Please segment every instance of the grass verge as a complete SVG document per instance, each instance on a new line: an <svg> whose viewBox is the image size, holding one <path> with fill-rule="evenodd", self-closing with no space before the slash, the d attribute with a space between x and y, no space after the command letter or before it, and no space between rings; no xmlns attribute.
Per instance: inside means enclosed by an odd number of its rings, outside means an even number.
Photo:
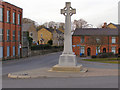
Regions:
<svg viewBox="0 0 120 90"><path fill-rule="evenodd" d="M96 62L107 63L120 64L120 58L97 58L93 59L82 59L83 61L87 61Z"/></svg>

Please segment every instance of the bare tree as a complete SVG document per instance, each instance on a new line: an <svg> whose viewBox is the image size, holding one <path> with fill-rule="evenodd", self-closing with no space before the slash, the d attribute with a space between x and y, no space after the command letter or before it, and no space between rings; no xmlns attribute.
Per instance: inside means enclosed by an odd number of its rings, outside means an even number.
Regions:
<svg viewBox="0 0 120 90"><path fill-rule="evenodd" d="M75 25L75 28L89 28L94 26L92 24L88 24L87 21L83 20L85 19L80 19L78 20L74 20L73 24Z"/></svg>

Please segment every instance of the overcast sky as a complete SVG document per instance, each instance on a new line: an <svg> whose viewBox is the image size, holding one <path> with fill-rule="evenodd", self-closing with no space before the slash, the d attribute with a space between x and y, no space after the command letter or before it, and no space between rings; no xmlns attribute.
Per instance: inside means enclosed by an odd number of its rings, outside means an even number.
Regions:
<svg viewBox="0 0 120 90"><path fill-rule="evenodd" d="M76 14L72 16L72 22L74 19L78 19L82 18L87 21L87 22L96 26L98 26L103 23L105 22L109 23L110 22L117 24L118 22L118 3L120 0L3 0L6 1L22 8L23 8L23 17L25 18L29 18L39 23L42 23L52 21L59 22L63 22L65 21L65 17L64 16L60 14L60 9L63 9L65 6L65 2L71 2L71 6L74 8L76 8Z"/></svg>

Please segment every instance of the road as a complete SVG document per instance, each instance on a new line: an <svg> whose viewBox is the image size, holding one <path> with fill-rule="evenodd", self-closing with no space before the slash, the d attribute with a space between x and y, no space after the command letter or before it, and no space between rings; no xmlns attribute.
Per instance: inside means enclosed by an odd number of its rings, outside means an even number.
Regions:
<svg viewBox="0 0 120 90"><path fill-rule="evenodd" d="M95 77L91 77L73 78L46 78L28 79L11 79L7 78L6 74L13 72L16 72L26 70L41 68L47 67L49 68L57 64L59 59L59 55L61 55L61 52L57 52L59 53L54 53L40 56L36 56L22 59L18 60L14 60L8 61L3 62L3 69L2 67L3 74L3 78L2 85L3 83L3 88L117 88L118 86L118 77L116 76L109 76ZM118 69L118 65L116 64L108 64L92 62L81 61L81 64L89 69L89 67L96 68L114 69ZM77 60L79 60L82 58L78 57L77 56Z"/></svg>

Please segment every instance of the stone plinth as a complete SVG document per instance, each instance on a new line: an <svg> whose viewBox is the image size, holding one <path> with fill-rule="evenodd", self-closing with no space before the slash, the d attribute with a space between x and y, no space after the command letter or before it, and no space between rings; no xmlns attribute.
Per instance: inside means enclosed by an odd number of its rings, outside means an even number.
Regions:
<svg viewBox="0 0 120 90"><path fill-rule="evenodd" d="M82 65L74 66L64 66L57 65L53 66L53 67L51 71L58 71L67 72L65 71L70 72L78 72L82 71L83 67L82 69Z"/></svg>
<svg viewBox="0 0 120 90"><path fill-rule="evenodd" d="M59 66L76 66L77 64L76 59L76 55L68 54L62 54L61 56L60 54L59 62Z"/></svg>

